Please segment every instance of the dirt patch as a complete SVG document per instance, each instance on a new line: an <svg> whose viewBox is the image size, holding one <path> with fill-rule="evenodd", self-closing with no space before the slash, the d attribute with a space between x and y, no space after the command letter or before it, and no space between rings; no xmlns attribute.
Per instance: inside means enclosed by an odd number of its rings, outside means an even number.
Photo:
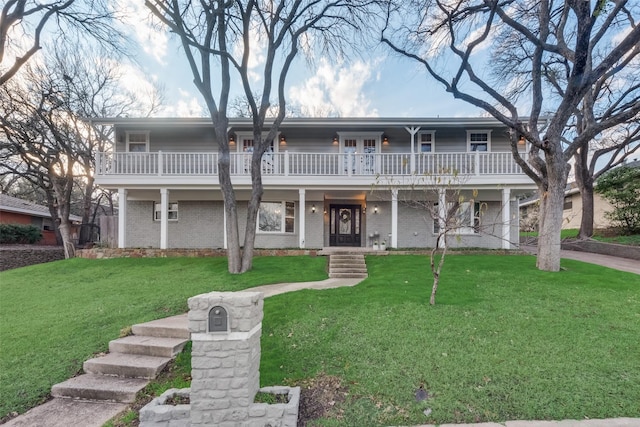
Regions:
<svg viewBox="0 0 640 427"><path fill-rule="evenodd" d="M298 420L298 427L306 427L310 421L323 417L330 413L336 405L344 401L348 395L348 389L342 385L342 378L321 373L318 376L301 382L295 385L301 386L301 393Z"/></svg>

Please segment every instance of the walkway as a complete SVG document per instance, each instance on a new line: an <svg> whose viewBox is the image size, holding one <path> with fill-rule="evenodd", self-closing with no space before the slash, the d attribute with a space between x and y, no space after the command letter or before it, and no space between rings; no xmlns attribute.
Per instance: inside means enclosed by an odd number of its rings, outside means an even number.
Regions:
<svg viewBox="0 0 640 427"><path fill-rule="evenodd" d="M623 271L640 274L640 261L636 260L605 255L585 252L566 250L561 250L560 253L561 258L571 259L603 266ZM531 254L536 255L537 251L537 246L523 245L521 247L522 250Z"/></svg>

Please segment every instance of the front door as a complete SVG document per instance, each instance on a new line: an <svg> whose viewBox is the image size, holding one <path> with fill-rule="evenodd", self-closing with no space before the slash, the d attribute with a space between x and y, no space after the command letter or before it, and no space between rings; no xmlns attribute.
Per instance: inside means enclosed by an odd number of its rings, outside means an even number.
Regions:
<svg viewBox="0 0 640 427"><path fill-rule="evenodd" d="M361 247L361 205L330 205L330 246L342 246Z"/></svg>

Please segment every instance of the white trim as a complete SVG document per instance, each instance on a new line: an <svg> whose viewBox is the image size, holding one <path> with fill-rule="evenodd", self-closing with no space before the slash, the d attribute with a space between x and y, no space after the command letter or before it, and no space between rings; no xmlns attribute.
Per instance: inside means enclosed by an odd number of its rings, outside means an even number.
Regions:
<svg viewBox="0 0 640 427"><path fill-rule="evenodd" d="M254 136L253 132L234 132L235 138L236 152L243 153L243 144L244 146L243 140L249 139L254 141ZM279 148L280 144L279 138L280 132L272 142L273 152L275 153L279 152ZM267 132L263 132L262 135L263 138L269 133Z"/></svg>
<svg viewBox="0 0 640 427"><path fill-rule="evenodd" d="M416 152L420 154L424 152L421 149L423 143L421 140L421 135L431 135L431 141L427 142L425 140L424 144L430 144L431 146L431 150L430 152L432 153L436 151L436 141L435 136L436 130L422 130L417 133L418 136L417 141L417 147Z"/></svg>
<svg viewBox="0 0 640 427"><path fill-rule="evenodd" d="M487 136L487 142L486 140L487 147L487 151L485 152L491 152L491 136L492 130L490 129L470 129L466 131L467 133L467 152L472 152L471 147L471 134L486 134ZM478 142L473 142L476 143Z"/></svg>
<svg viewBox="0 0 640 427"><path fill-rule="evenodd" d="M256 223L256 234L267 235L282 234L287 235L291 235L295 234L296 218L296 201L284 200L279 201L275 200L262 200L259 204L267 203L280 204L282 212L281 211L280 219L281 231L264 231L260 230L260 206L258 209L258 215ZM288 203L294 204L294 214L293 218L294 222L293 226L293 230L289 232L286 231L286 220L287 216L286 213Z"/></svg>
<svg viewBox="0 0 640 427"><path fill-rule="evenodd" d="M126 147L125 148L126 152L131 152L130 149L130 135L133 134L144 134L145 136L145 148L144 152L149 152L150 136L150 131L146 130L138 130L136 131L126 131L125 134L125 143ZM139 142L135 141L137 142L133 142L133 144L143 144L143 142Z"/></svg>
<svg viewBox="0 0 640 427"><path fill-rule="evenodd" d="M391 236L390 247L394 248L398 248L398 189L394 189L390 192L392 193L391 216Z"/></svg>
<svg viewBox="0 0 640 427"><path fill-rule="evenodd" d="M168 249L168 230L169 194L169 190L166 188L161 188L160 191L161 196L160 209L160 249ZM154 220L155 218L155 202L154 204Z"/></svg>
<svg viewBox="0 0 640 427"><path fill-rule="evenodd" d="M306 189L299 189L299 201L298 205L299 209L298 208L299 214L299 248L305 248L306 220ZM295 216L294 218L294 232L295 230Z"/></svg>
<svg viewBox="0 0 640 427"><path fill-rule="evenodd" d="M364 139L375 139L376 143L375 148L376 149L375 153L381 153L381 139L383 132L337 132L339 139L339 153L345 153L345 148L344 144L346 139L356 139L356 153L364 153Z"/></svg>
<svg viewBox="0 0 640 427"><path fill-rule="evenodd" d="M118 248L126 248L126 228L127 220L126 222L127 212L127 190L123 188L119 188L118 191Z"/></svg>
<svg viewBox="0 0 640 427"><path fill-rule="evenodd" d="M191 333L191 341L242 341L247 340L257 333L261 332L262 326L262 322L260 322L249 331L245 332L225 332Z"/></svg>
<svg viewBox="0 0 640 427"><path fill-rule="evenodd" d="M510 210L510 189L505 187L502 191L502 249L510 249L510 225L511 227L510 219L511 215Z"/></svg>

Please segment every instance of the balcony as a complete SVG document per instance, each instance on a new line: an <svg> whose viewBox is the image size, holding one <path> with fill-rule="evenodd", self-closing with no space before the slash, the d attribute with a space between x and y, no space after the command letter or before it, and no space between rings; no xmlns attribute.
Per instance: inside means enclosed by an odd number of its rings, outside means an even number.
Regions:
<svg viewBox="0 0 640 427"><path fill-rule="evenodd" d="M357 177L431 175L495 176L513 175L524 176L522 170L514 161L510 152L469 152L447 153L391 153L371 153L367 154L353 153L301 153L284 151L277 153L264 153L262 160L262 173L264 177ZM130 176L149 177L205 177L218 175L218 153L153 152L143 153L117 152L104 152L97 155L96 177ZM250 176L251 168L251 153L231 153L231 176Z"/></svg>

